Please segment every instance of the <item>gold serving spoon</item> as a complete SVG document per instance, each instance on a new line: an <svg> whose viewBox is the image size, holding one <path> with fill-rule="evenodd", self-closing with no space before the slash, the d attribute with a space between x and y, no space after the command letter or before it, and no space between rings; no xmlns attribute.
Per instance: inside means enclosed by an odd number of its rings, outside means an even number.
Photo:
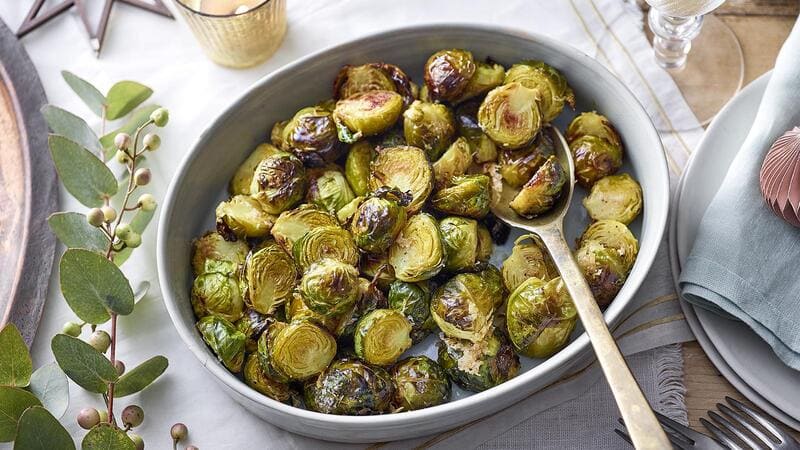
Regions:
<svg viewBox="0 0 800 450"><path fill-rule="evenodd" d="M550 254L571 297L613 394L634 446L638 449L668 449L672 447L631 372L607 326L601 312L564 236L563 229L563 220L570 205L575 185L575 170L572 155L562 135L555 127L551 127L556 156L570 177L560 200L550 212L535 218L527 219L518 215L509 207L509 203L519 192L503 183L502 192L492 202L492 212L510 226L520 228L538 235Z"/></svg>

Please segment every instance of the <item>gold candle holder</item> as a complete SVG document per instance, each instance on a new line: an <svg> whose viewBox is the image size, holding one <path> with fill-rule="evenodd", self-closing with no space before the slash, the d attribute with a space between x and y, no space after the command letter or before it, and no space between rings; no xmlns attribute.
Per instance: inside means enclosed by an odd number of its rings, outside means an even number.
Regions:
<svg viewBox="0 0 800 450"><path fill-rule="evenodd" d="M268 59L279 47L285 34L287 25L285 0L173 0L179 5L179 9L204 51L211 60L221 65L234 68L242 68L254 66Z"/></svg>

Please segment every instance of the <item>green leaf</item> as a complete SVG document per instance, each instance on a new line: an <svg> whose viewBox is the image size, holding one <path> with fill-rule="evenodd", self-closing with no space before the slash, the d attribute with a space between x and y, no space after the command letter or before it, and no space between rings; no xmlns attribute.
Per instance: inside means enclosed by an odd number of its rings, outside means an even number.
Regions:
<svg viewBox="0 0 800 450"><path fill-rule="evenodd" d="M51 215L48 219L48 223L53 232L64 245L68 248L84 248L93 251L105 254L108 247L108 240L100 229L92 226L88 223L85 215L74 212L59 212Z"/></svg>
<svg viewBox="0 0 800 450"><path fill-rule="evenodd" d="M67 409L69 401L69 391L67 377L54 361L38 368L33 374L31 378L29 389L51 413L60 418Z"/></svg>
<svg viewBox="0 0 800 450"><path fill-rule="evenodd" d="M103 113L106 103L106 99L101 92L90 83L68 71L62 71L62 75L64 79L71 88L98 117L103 117Z"/></svg>
<svg viewBox="0 0 800 450"><path fill-rule="evenodd" d="M0 332L0 375L0 386L11 386L24 387L29 385L32 372L32 361L27 347L20 333L15 325L8 323Z"/></svg>
<svg viewBox="0 0 800 450"><path fill-rule="evenodd" d="M0 389L0 442L9 442L15 439L18 422L24 411L31 406L41 406L40 402L34 395L27 391L19 388L3 386Z"/></svg>
<svg viewBox="0 0 800 450"><path fill-rule="evenodd" d="M127 435L121 430L117 428L112 428L108 423L101 423L90 430L83 439L81 446L82 450L135 450L135 445Z"/></svg>
<svg viewBox="0 0 800 450"><path fill-rule="evenodd" d="M96 134L83 119L65 110L53 105L43 105L41 111L48 125L54 134L62 135L98 155L102 153L103 149Z"/></svg>
<svg viewBox="0 0 800 450"><path fill-rule="evenodd" d="M133 135L137 129L149 120L150 114L158 108L158 105L147 105L136 110L125 123L124 125L116 130L110 132L100 138L100 141L106 153L106 159L110 159L115 154L116 150L114 146L114 138L118 133L123 132Z"/></svg>
<svg viewBox="0 0 800 450"><path fill-rule="evenodd" d="M77 384L88 391L98 393L107 393L108 383L115 382L118 378L116 370L107 358L87 343L79 339L63 334L56 334L51 341L51 348L58 364L67 376Z"/></svg>
<svg viewBox="0 0 800 450"><path fill-rule="evenodd" d="M60 135L50 135L48 142L53 160L60 178L65 187L70 194L87 207L98 207L103 205L103 199L114 195L117 191L117 181L110 169L96 156L78 144Z"/></svg>
<svg viewBox="0 0 800 450"><path fill-rule="evenodd" d="M134 299L133 292L129 283L120 269L102 255L83 249L69 249L62 256L60 264L60 282L62 293L72 310L84 321L95 324L105 322L109 317L107 309L119 315L129 315L134 309Z"/></svg>
<svg viewBox="0 0 800 450"><path fill-rule="evenodd" d="M136 393L144 389L162 374L168 366L168 361L166 357L158 355L144 362L132 370L124 374L115 385L114 393L116 397L122 397Z"/></svg>
<svg viewBox="0 0 800 450"><path fill-rule="evenodd" d="M53 449L64 450L75 450L74 442L68 432L48 410L40 406L32 406L25 410L19 420L16 437L14 445L14 450L49 450Z"/></svg>
<svg viewBox="0 0 800 450"><path fill-rule="evenodd" d="M107 95L106 119L111 120L115 120L126 115L152 95L153 91L148 87L133 81L120 81L112 86Z"/></svg>
<svg viewBox="0 0 800 450"><path fill-rule="evenodd" d="M144 211L139 208L130 223L131 230L141 235L146 229L148 225L151 221L156 211ZM130 248L126 248L114 255L114 262L117 266L121 266L130 256L133 250Z"/></svg>

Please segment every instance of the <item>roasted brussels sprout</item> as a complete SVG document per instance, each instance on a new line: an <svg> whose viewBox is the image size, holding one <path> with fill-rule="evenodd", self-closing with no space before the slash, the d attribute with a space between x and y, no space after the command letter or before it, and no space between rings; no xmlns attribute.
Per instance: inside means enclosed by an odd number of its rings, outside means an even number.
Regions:
<svg viewBox="0 0 800 450"><path fill-rule="evenodd" d="M403 114L404 119L403 124L404 134L407 145L414 146L425 150L429 160L434 161L445 151L452 142L455 132L455 122L451 111L443 104L425 102L417 100L413 102Z"/></svg>
<svg viewBox="0 0 800 450"><path fill-rule="evenodd" d="M623 264L626 274L632 267L638 253L638 241L625 224L611 220L599 220L590 225L584 232L580 239L579 246L585 246L588 241L596 241L603 246L616 252Z"/></svg>
<svg viewBox="0 0 800 450"><path fill-rule="evenodd" d="M460 49L440 50L430 56L424 67L424 78L426 87L431 98L438 101L456 101L466 89L476 70L476 66L471 52Z"/></svg>
<svg viewBox="0 0 800 450"><path fill-rule="evenodd" d="M412 343L410 335L412 326L402 313L393 309L376 309L361 317L356 326L354 336L354 348L357 356L368 363L381 366L393 364L407 350L411 347Z"/></svg>
<svg viewBox="0 0 800 450"><path fill-rule="evenodd" d="M406 106L414 100L412 84L407 76L399 67L384 63L372 63L357 66L345 65L339 72L334 82L334 96L338 99L348 98L356 94L371 91L383 90L388 91L394 91L400 94Z"/></svg>
<svg viewBox="0 0 800 450"><path fill-rule="evenodd" d="M352 145L348 153L345 164L345 176L348 182L357 196L364 196L369 192L368 181L369 183L370 165L373 155L373 146L366 140L356 142Z"/></svg>
<svg viewBox="0 0 800 450"><path fill-rule="evenodd" d="M270 142L278 149L288 151L289 145L284 142L283 133L286 127L290 120L285 120L283 121L278 121L274 123L270 133Z"/></svg>
<svg viewBox="0 0 800 450"><path fill-rule="evenodd" d="M228 261L236 265L244 264L249 249L246 243L238 240L232 241L226 241L220 233L213 232L209 232L194 241L193 246L192 266L195 274L197 275L201 274L205 271L206 261Z"/></svg>
<svg viewBox="0 0 800 450"><path fill-rule="evenodd" d="M472 162L472 150L466 138L460 137L452 143L445 153L432 165L434 174L436 189L441 189L447 186L453 177L466 174Z"/></svg>
<svg viewBox="0 0 800 450"><path fill-rule="evenodd" d="M592 220L601 220L608 219L617 221L627 225L631 223L641 212L643 200L641 186L627 173L603 177L593 185L589 195L583 200L583 204Z"/></svg>
<svg viewBox="0 0 800 450"><path fill-rule="evenodd" d="M236 275L237 266L229 262L221 262L211 269L206 265L207 270L193 281L191 300L195 314L199 317L210 315L218 316L232 322L240 319L245 308L239 279Z"/></svg>
<svg viewBox="0 0 800 450"><path fill-rule="evenodd" d="M337 349L336 341L327 331L311 322L304 320L298 320L279 328L272 334L272 326L266 331L271 334L266 345L267 355L262 354L263 346L259 345L259 354L262 358L262 362L267 361L271 369L289 380L302 381L322 372L328 366L335 356Z"/></svg>
<svg viewBox="0 0 800 450"><path fill-rule="evenodd" d="M605 140L615 146L622 147L621 139L611 123L606 117L594 111L590 112L585 112L575 117L568 127L565 136L568 142L574 141L584 136L594 136Z"/></svg>
<svg viewBox="0 0 800 450"><path fill-rule="evenodd" d="M356 310L356 304L347 311L342 314L329 316L317 313L307 307L301 296L298 292L294 292L285 305L285 313L287 321L308 320L324 328L336 337L340 337L343 333L345 328Z"/></svg>
<svg viewBox="0 0 800 450"><path fill-rule="evenodd" d="M561 73L551 66L541 61L523 61L512 66L506 73L504 84L516 82L538 92L541 112L545 122L549 122L555 119L563 110L565 103L573 107L575 103L574 93Z"/></svg>
<svg viewBox="0 0 800 450"><path fill-rule="evenodd" d="M448 402L451 396L451 384L446 372L439 364L425 356L416 356L402 360L395 365L392 371L392 377L394 385L394 397L393 404L395 408L405 410L415 410L434 406Z"/></svg>
<svg viewBox="0 0 800 450"><path fill-rule="evenodd" d="M270 240L263 243L249 254L246 262L245 269L247 284L247 291L246 302L249 307L263 314L272 314L276 307L286 301L294 289L298 273L294 261L276 242Z"/></svg>
<svg viewBox="0 0 800 450"><path fill-rule="evenodd" d="M506 291L504 287L502 275L499 269L489 263L485 269L476 274L481 278L481 286L483 289L483 295L493 299L494 307L497 308L501 306L505 300Z"/></svg>
<svg viewBox="0 0 800 450"><path fill-rule="evenodd" d="M567 175L559 161L555 156L550 156L508 205L520 216L531 218L537 216L551 209L561 196L563 188L567 181Z"/></svg>
<svg viewBox="0 0 800 450"><path fill-rule="evenodd" d="M277 217L264 211L260 203L252 197L248 195L236 195L229 200L219 204L216 210L217 228L219 233L226 237L232 234L234 239L237 237L246 238L250 237L254 238L263 237L268 235Z"/></svg>
<svg viewBox="0 0 800 450"><path fill-rule="evenodd" d="M370 312L379 309L384 309L388 307L388 301L385 295L377 286L377 280L370 281L364 278L359 278L359 297L353 309L351 314L344 315L340 323L338 335L341 338L352 341L354 337L356 326L360 319Z"/></svg>
<svg viewBox="0 0 800 450"><path fill-rule="evenodd" d="M577 312L562 280L558 277L546 282L532 276L524 281L508 298L506 313L506 322L508 334L515 348L523 355L534 358L545 358L555 353L565 345L577 321Z"/></svg>
<svg viewBox="0 0 800 450"><path fill-rule="evenodd" d="M416 213L421 209L433 189L433 170L423 151L418 148L409 146L401 146L380 149L376 158L372 161L369 182L369 188L372 192L383 186L393 187L403 192L409 192L413 198L407 207L408 215Z"/></svg>
<svg viewBox="0 0 800 450"><path fill-rule="evenodd" d="M304 167L300 160L285 152L278 152L260 162L255 170L251 186L251 195L261 204L264 211L270 214L278 214L293 207L302 199L306 186L306 175Z"/></svg>
<svg viewBox="0 0 800 450"><path fill-rule="evenodd" d="M364 253L361 259L360 268L363 274L371 279L375 278L379 288L384 290L388 289L390 284L396 280L394 269L388 261L388 254L370 254Z"/></svg>
<svg viewBox="0 0 800 450"><path fill-rule="evenodd" d="M239 167L231 180L229 186L229 190L232 195L250 195L250 187L256 166L264 159L278 152L280 150L272 145L267 143L258 145L243 163Z"/></svg>
<svg viewBox="0 0 800 450"><path fill-rule="evenodd" d="M446 260L440 232L436 219L425 213L420 213L409 218L405 226L389 249L388 261L394 269L395 277L402 281L413 282L426 280L436 275L444 267Z"/></svg>
<svg viewBox="0 0 800 450"><path fill-rule="evenodd" d="M558 272L549 255L547 254L539 240L535 235L529 234L517 238L510 254L503 263L502 268L502 273L505 286L509 292L513 292L521 284L529 278L534 277L546 282L558 276Z"/></svg>
<svg viewBox="0 0 800 450"><path fill-rule="evenodd" d="M613 300L621 289L627 277L627 271L621 258L613 248L606 247L596 241L591 240L583 243L575 255L578 264L590 288L597 303L601 307L605 307Z"/></svg>
<svg viewBox="0 0 800 450"><path fill-rule="evenodd" d="M343 314L349 310L359 298L359 291L358 272L353 266L334 259L324 258L310 266L303 276L300 283L300 291L306 306L314 312L327 316L334 316Z"/></svg>
<svg viewBox="0 0 800 450"><path fill-rule="evenodd" d="M488 231L472 219L452 216L441 219L439 226L447 258L445 269L451 272L471 271L477 269L486 264L491 253L491 239L488 235ZM479 231L482 227L486 234L481 238ZM489 245L488 250L480 247ZM486 240L488 237L488 245Z"/></svg>
<svg viewBox="0 0 800 450"><path fill-rule="evenodd" d="M520 367L520 361L512 346L500 332L490 330L485 338L476 342L440 335L441 340L438 345L438 363L448 374L451 380L464 389L475 392L481 392L509 380L518 374Z"/></svg>
<svg viewBox="0 0 800 450"><path fill-rule="evenodd" d="M333 214L335 214L343 207L353 200L355 196L343 173L334 166L321 169L314 169L309 172L310 183L306 196L306 202L314 205Z"/></svg>
<svg viewBox="0 0 800 450"><path fill-rule="evenodd" d="M524 147L532 141L541 128L542 120L537 101L538 97L537 91L525 87L518 83L509 83L491 90L483 101L478 112L478 119L481 129L498 145L507 149L514 149Z"/></svg>
<svg viewBox="0 0 800 450"><path fill-rule="evenodd" d="M484 218L489 211L491 202L490 176L480 174L453 177L449 186L436 192L431 199L431 206L442 213L451 214L479 219Z"/></svg>
<svg viewBox="0 0 800 450"><path fill-rule="evenodd" d="M497 149L496 145L481 129L477 119L477 115L481 102L476 99L460 104L455 111L455 116L458 133L467 139L473 154L474 161L479 164L497 160Z"/></svg>
<svg viewBox="0 0 800 450"><path fill-rule="evenodd" d="M478 226L478 246L476 256L477 261L488 262L491 257L493 250L493 242L491 234L487 227L479 223Z"/></svg>
<svg viewBox="0 0 800 450"><path fill-rule="evenodd" d="M405 207L411 200L411 195L389 187L381 187L360 204L353 218L350 229L356 244L359 248L369 253L381 253L387 250L405 225L407 220L407 215Z"/></svg>
<svg viewBox="0 0 800 450"><path fill-rule="evenodd" d="M247 355L243 373L246 384L260 393L280 402L288 402L291 397L292 393L288 384L272 379L262 370L258 356L254 354Z"/></svg>
<svg viewBox="0 0 800 450"><path fill-rule="evenodd" d="M355 267L359 260L359 252L351 233L338 226L321 226L311 230L293 244L292 253L295 261L303 271L307 270L311 265L325 258L331 258Z"/></svg>
<svg viewBox="0 0 800 450"><path fill-rule="evenodd" d="M470 273L463 273L455 276L436 290L431 301L431 315L441 330L448 336L477 342L485 339L492 326L492 318L497 298L492 296L492 290L487 288L484 284L484 279L480 274Z"/></svg>
<svg viewBox="0 0 800 450"><path fill-rule="evenodd" d="M352 219L355 215L358 209L361 204L366 199L363 197L355 197L355 198L337 211L336 215L338 220L341 226L348 228L350 223Z"/></svg>
<svg viewBox="0 0 800 450"><path fill-rule="evenodd" d="M232 323L222 317L214 316L207 316L202 318L197 322L196 327L200 333L203 339L216 355L226 368L235 373L241 372L244 361L246 336L242 332L238 331Z"/></svg>
<svg viewBox="0 0 800 450"><path fill-rule="evenodd" d="M394 391L390 375L383 369L379 367L373 367L354 359L343 359L335 361L314 381L306 384L304 395L307 406L318 412L341 415L368 415L389 412Z"/></svg>
<svg viewBox="0 0 800 450"><path fill-rule="evenodd" d="M271 233L274 238L287 252L291 253L295 242L301 238L310 231L318 227L335 226L339 225L337 218L331 214L318 208L313 205L304 204L294 209L281 213L272 228Z"/></svg>
<svg viewBox="0 0 800 450"><path fill-rule="evenodd" d="M376 90L360 93L338 101L333 114L340 141L347 143L352 143L363 137L377 135L392 127L401 115L403 108L403 100L400 94L392 91L382 90Z"/></svg>
<svg viewBox="0 0 800 450"><path fill-rule="evenodd" d="M311 166L320 166L328 162L333 162L341 155L343 148L337 137L337 128L330 109L323 106L305 107L297 112L291 120L286 124L281 133L282 149L293 152L304 164Z"/></svg>
<svg viewBox="0 0 800 450"><path fill-rule="evenodd" d="M418 343L428 335L436 326L430 312L430 306L431 292L428 282L411 283L400 281L396 281L391 284L388 295L388 303L390 308L403 314L411 325L412 329L410 335L413 343Z"/></svg>
<svg viewBox="0 0 800 450"><path fill-rule="evenodd" d="M274 320L273 316L263 314L253 309L248 309L239 320L234 323L235 327L246 336L245 348L247 352L255 352L257 348L257 342L259 337Z"/></svg>
<svg viewBox="0 0 800 450"><path fill-rule="evenodd" d="M554 147L553 138L551 133L544 130L537 135L532 145L522 149L501 151L499 157L499 171L505 183L515 188L519 188L529 181L536 172L544 163L548 157L554 154Z"/></svg>
<svg viewBox="0 0 800 450"><path fill-rule="evenodd" d="M574 158L575 170L575 177L579 184L587 188L591 187L595 182L602 178L615 173L622 165L622 150L620 146L613 145L607 140L591 135L587 135L570 142L569 146Z"/></svg>
<svg viewBox="0 0 800 450"><path fill-rule="evenodd" d="M475 97L484 94L494 88L503 84L505 77L505 69L501 65L493 63L475 62L476 69L474 73L456 102L461 102Z"/></svg>

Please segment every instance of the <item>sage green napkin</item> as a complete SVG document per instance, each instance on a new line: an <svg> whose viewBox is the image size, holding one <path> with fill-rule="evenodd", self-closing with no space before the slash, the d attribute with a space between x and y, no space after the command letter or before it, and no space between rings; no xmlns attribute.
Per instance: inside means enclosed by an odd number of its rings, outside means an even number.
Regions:
<svg viewBox="0 0 800 450"><path fill-rule="evenodd" d="M723 312L744 322L772 347L776 354L790 367L800 371L800 231L774 215L762 198L759 186L759 172L764 156L774 141L785 132L800 124L800 26L798 21L781 50L752 127L733 162L720 188L703 217L697 237L680 278L680 286L684 297L697 306Z"/></svg>

